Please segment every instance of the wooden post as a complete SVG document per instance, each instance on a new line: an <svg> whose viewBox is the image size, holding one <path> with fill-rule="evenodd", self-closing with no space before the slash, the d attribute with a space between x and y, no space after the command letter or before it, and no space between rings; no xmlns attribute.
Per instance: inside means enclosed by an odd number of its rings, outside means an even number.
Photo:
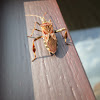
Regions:
<svg viewBox="0 0 100 100"><path fill-rule="evenodd" d="M73 44L68 46L66 45L65 44L63 38L62 38L60 33L59 33L57 34L56 34L58 41L58 49L56 55L57 56L50 56L43 43L43 39L41 39L35 42L36 48L36 54L38 58L33 62L31 62L31 66L33 83L33 88L34 92L35 100L95 100L95 98L91 88L88 80L85 73L82 65L75 48ZM24 2L25 13L26 15L29 14L43 16L44 13L47 12L47 15L44 17L48 20L51 19L53 23L54 29L66 28L68 30L66 26L60 11L57 3L56 0L46 0L48 1L43 0L40 1L36 1ZM32 31L33 26L36 21L40 23L41 23L40 19L35 17L26 17L27 35L30 35ZM31 61L34 57L34 55L32 49L32 38L29 38L28 41L29 45L30 59ZM40 33L42 32L37 32L35 31L33 36L36 37L42 34ZM69 32L68 33L68 39L72 42ZM39 29L42 29L38 26L35 26Z"/></svg>

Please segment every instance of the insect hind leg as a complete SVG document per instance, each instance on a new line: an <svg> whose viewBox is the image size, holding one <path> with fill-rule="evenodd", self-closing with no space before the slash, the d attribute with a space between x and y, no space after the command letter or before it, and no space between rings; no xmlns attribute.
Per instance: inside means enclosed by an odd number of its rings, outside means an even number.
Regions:
<svg viewBox="0 0 100 100"><path fill-rule="evenodd" d="M70 45L71 44L67 43L68 33L67 35L67 30L64 28L59 29L54 31L56 33L61 32L62 37L66 40L65 41L66 45ZM65 31L65 33L63 37L62 31Z"/></svg>
<svg viewBox="0 0 100 100"><path fill-rule="evenodd" d="M43 37L41 36L38 37L33 40L33 48L32 49L34 53L34 57L35 56L33 60L32 59L32 63L36 58L36 52L35 54L36 50L34 42L39 39Z"/></svg>

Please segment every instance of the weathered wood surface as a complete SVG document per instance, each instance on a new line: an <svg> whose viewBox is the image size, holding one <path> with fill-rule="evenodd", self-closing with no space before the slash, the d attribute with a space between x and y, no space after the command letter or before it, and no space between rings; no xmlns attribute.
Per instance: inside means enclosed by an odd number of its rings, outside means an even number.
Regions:
<svg viewBox="0 0 100 100"><path fill-rule="evenodd" d="M58 49L56 55L57 56L50 56L43 43L43 39L41 39L35 42L36 48L36 52L38 59L37 59L33 62L31 62L32 75L33 81L35 100L78 100L95 100L95 98L90 86L90 85L86 76L79 58L75 49L74 45L66 46L63 39L62 38L60 33L59 33L57 34L56 34L58 41ZM29 2L25 2L24 5L25 10L25 14L30 14L42 16L45 12L49 13L44 17L48 20L51 19L53 23L54 27L54 29L57 29L65 27L67 28L65 24L56 1L33 1ZM37 22L41 23L40 19L35 17L26 17L27 35L30 35L32 31L34 23L34 22L38 21ZM34 55L32 51L32 38L29 38L28 41L29 45L30 59L31 61L34 57ZM40 36L42 34L39 32L34 31L34 37ZM71 42L73 42L72 41L70 36L68 32L68 37ZM36 27L39 29L41 28L37 25Z"/></svg>

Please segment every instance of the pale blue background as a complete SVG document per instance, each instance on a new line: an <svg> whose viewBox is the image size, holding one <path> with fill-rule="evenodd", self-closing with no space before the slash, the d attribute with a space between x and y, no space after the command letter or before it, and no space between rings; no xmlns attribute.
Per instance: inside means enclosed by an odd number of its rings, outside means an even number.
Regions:
<svg viewBox="0 0 100 100"><path fill-rule="evenodd" d="M93 88L96 83L100 82L100 27L97 27L95 28L82 29L80 30L70 31L71 36L75 45L77 51L82 62L82 63L87 75L92 87Z"/></svg>

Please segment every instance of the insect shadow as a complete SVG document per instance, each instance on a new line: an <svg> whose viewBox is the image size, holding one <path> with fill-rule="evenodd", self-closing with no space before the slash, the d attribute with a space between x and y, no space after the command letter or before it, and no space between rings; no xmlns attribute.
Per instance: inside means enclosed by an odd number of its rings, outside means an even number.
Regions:
<svg viewBox="0 0 100 100"><path fill-rule="evenodd" d="M72 41L71 43L69 38L67 38L67 42L65 43L63 38L58 34L57 36L56 34L58 41L58 48L56 53L56 57L63 58L66 54L68 52L69 46L72 46Z"/></svg>
<svg viewBox="0 0 100 100"><path fill-rule="evenodd" d="M36 59L44 58L51 57L51 55L49 55L45 56L37 57Z"/></svg>

